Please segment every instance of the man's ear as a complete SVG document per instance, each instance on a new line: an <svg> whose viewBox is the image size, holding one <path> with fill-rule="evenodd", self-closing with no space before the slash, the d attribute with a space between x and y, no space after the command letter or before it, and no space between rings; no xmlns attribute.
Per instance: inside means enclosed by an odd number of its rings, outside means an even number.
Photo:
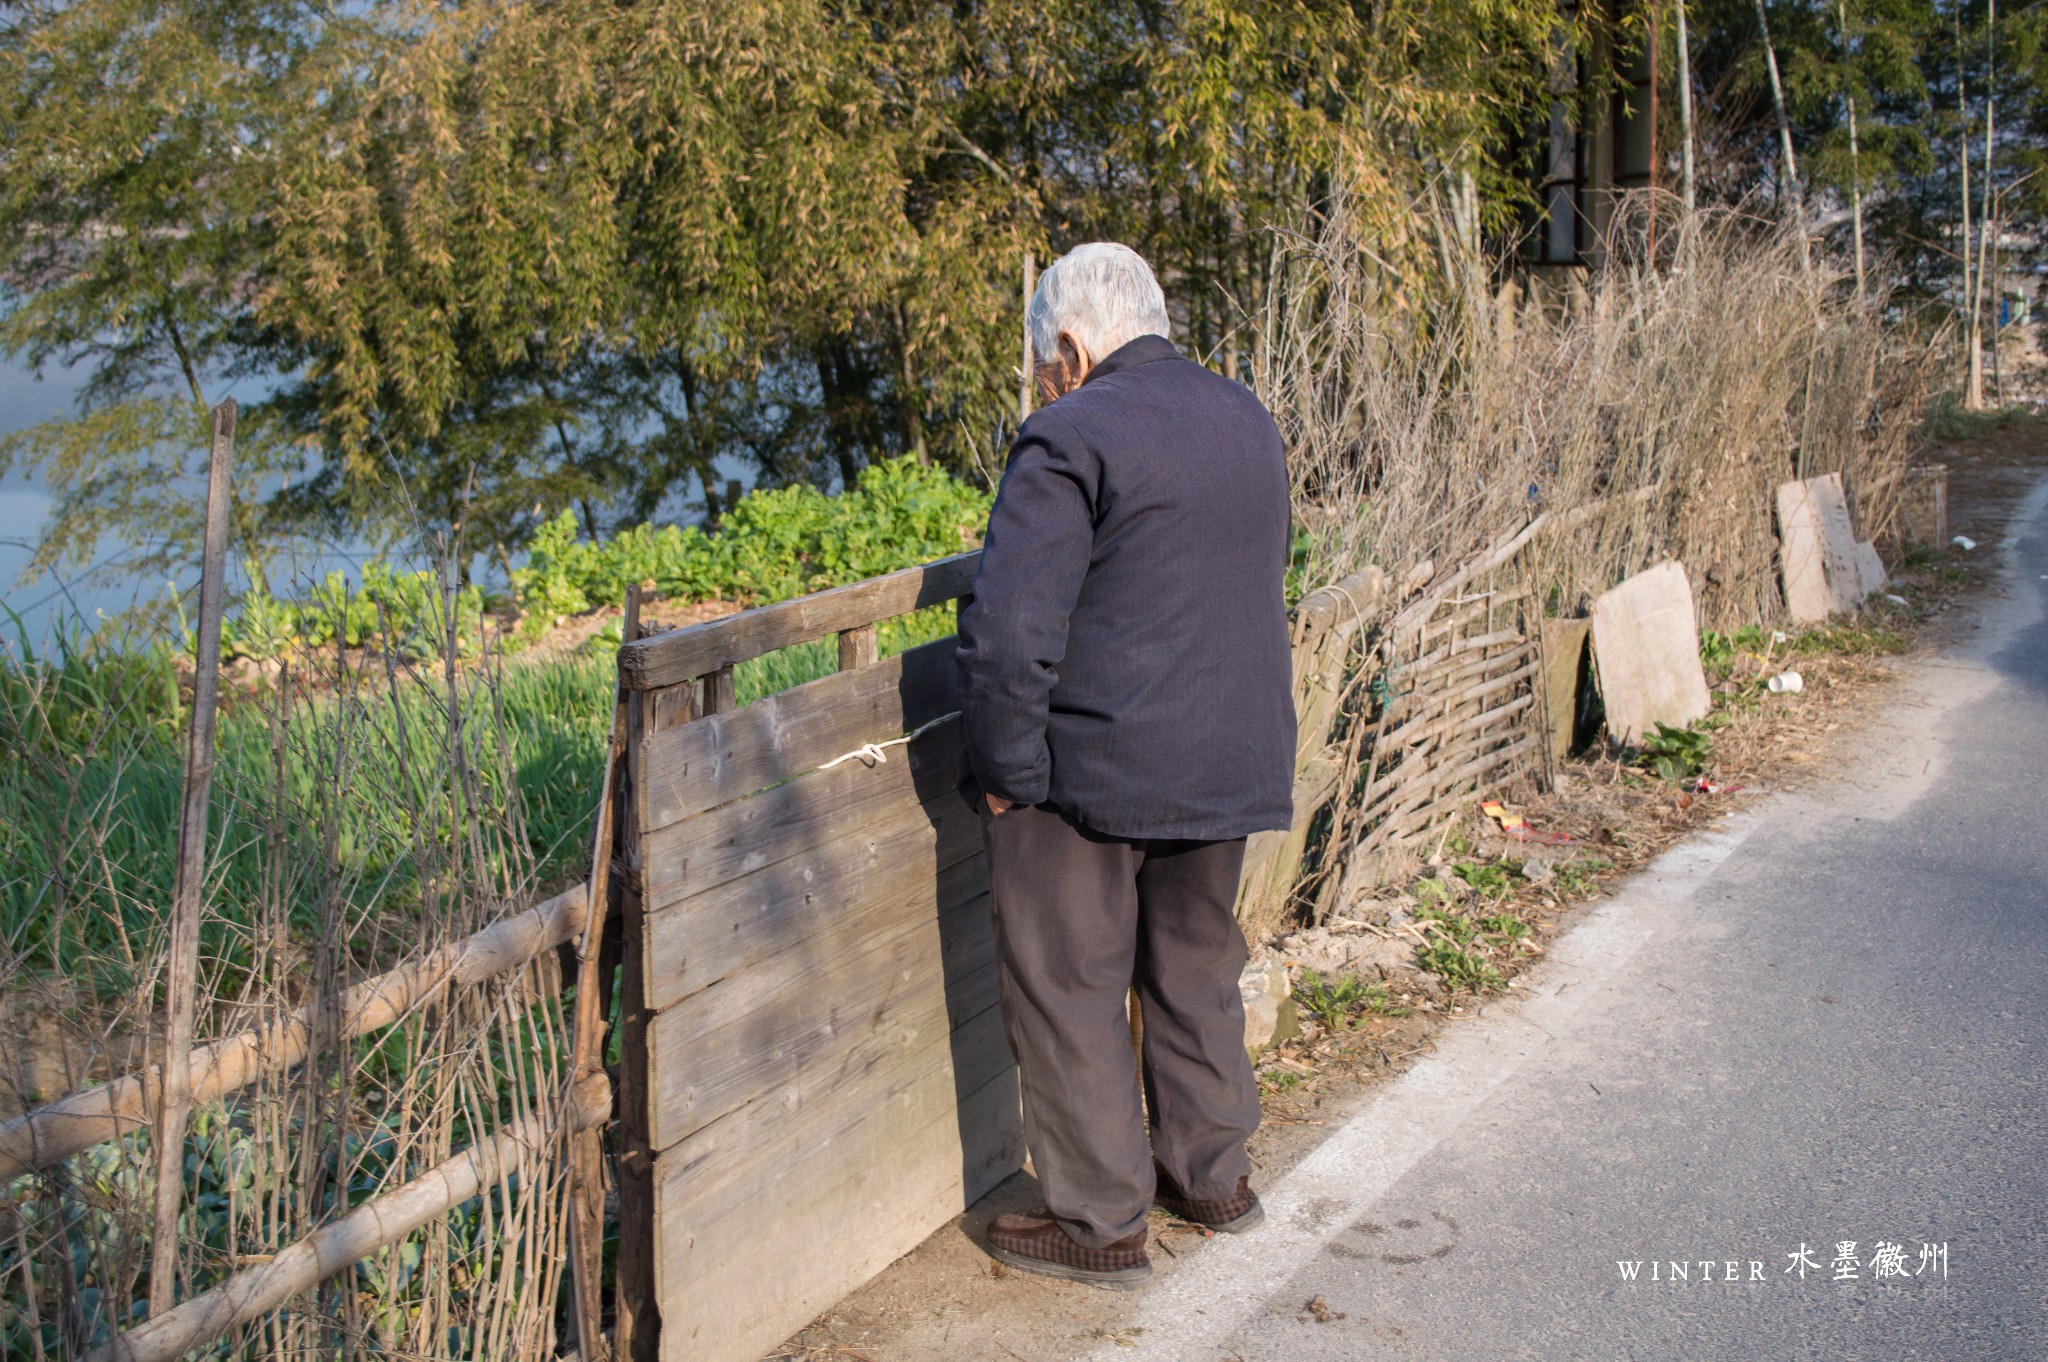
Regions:
<svg viewBox="0 0 2048 1362"><path fill-rule="evenodd" d="M1086 381L1094 366L1094 360L1086 348L1069 333L1061 332L1058 339L1058 348L1061 362L1069 377L1071 388L1077 388Z"/></svg>

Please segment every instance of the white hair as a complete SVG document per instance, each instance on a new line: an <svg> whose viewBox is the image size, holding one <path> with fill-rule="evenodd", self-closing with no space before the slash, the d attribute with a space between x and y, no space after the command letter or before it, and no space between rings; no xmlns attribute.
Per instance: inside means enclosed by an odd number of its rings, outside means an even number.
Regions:
<svg viewBox="0 0 2048 1362"><path fill-rule="evenodd" d="M1167 336L1169 323L1163 292L1150 267L1139 253L1118 243L1096 242L1077 246L1055 261L1041 274L1026 313L1035 360L1048 362L1057 356L1057 340L1063 332L1073 337L1097 363L1129 341L1143 335Z"/></svg>

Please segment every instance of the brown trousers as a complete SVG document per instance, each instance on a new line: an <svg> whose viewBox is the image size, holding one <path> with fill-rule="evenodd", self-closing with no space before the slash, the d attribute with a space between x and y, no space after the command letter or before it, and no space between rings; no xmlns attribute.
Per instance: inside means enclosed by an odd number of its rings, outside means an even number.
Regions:
<svg viewBox="0 0 2048 1362"><path fill-rule="evenodd" d="M1020 1068L1026 1140L1049 1210L1081 1245L1100 1248L1139 1229L1154 1197L1154 1157L1189 1197L1226 1198L1252 1169L1244 1146L1260 1120L1257 1085L1245 1047L1245 1024L1238 982L1248 951L1233 912L1245 842L1114 838L1080 826L1048 806L1021 806L993 816L982 807L997 938L1000 998L1006 1031ZM1134 986L1142 1008L1142 1103L1126 1005Z"/></svg>

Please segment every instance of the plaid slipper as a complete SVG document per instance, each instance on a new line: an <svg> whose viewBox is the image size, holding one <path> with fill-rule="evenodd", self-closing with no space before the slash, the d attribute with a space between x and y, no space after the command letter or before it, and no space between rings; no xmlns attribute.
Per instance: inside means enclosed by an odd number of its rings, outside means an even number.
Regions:
<svg viewBox="0 0 2048 1362"><path fill-rule="evenodd" d="M1152 1277L1153 1267L1145 1250L1146 1232L1143 1228L1098 1250L1079 1244L1048 1212L1042 1209L1025 1215L1006 1214L998 1217L989 1227L988 1240L991 1256L1017 1270L1116 1289L1133 1289Z"/></svg>
<svg viewBox="0 0 2048 1362"><path fill-rule="evenodd" d="M1163 1168L1155 1164L1155 1204L1182 1220L1224 1233L1240 1233L1251 1230L1264 1221L1263 1208L1255 1192L1250 1189L1248 1177L1241 1177L1236 1190L1231 1196L1220 1199L1201 1199L1185 1196Z"/></svg>

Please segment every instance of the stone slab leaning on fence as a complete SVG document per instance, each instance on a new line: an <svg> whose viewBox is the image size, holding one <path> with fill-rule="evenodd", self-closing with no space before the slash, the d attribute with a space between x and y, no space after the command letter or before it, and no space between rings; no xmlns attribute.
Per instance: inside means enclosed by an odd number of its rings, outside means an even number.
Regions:
<svg viewBox="0 0 2048 1362"><path fill-rule="evenodd" d="M1863 585L1865 568L1855 536L1840 475L1831 473L1822 477L1779 485L1776 496L1780 541L1780 567L1788 612L1796 623L1819 623L1834 613L1854 610L1870 589Z"/></svg>
<svg viewBox="0 0 2048 1362"><path fill-rule="evenodd" d="M1705 716L1711 704L1699 655L1699 639L1690 585L1683 566L1672 559L1632 577L1600 596L1593 607L1593 648L1608 729L1621 742L1636 742L1659 723L1683 727Z"/></svg>

